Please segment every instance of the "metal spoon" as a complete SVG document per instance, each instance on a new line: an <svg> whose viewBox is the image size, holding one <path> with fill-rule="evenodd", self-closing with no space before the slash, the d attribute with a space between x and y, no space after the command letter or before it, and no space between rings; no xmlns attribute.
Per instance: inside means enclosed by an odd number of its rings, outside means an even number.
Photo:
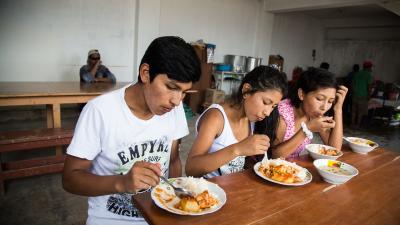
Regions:
<svg viewBox="0 0 400 225"><path fill-rule="evenodd" d="M193 197L194 197L192 193L189 191L183 188L176 187L163 176L160 176L160 178L174 189L174 191L175 195L179 197L179 198L188 197L186 196Z"/></svg>

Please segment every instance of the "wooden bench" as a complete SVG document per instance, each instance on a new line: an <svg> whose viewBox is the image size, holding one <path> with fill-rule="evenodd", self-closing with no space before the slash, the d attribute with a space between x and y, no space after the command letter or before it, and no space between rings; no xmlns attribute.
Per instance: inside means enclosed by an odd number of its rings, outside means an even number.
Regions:
<svg viewBox="0 0 400 225"><path fill-rule="evenodd" d="M39 150L43 148L66 145L70 144L73 134L73 129L57 128L47 128L43 129L39 129L23 131L14 131L0 132L0 191L2 195L5 192L4 181L7 180L45 174L62 172L64 164L65 154L60 155L41 157L37 157L30 159L21 160L6 162L1 162L1 154L4 153L35 149Z"/></svg>

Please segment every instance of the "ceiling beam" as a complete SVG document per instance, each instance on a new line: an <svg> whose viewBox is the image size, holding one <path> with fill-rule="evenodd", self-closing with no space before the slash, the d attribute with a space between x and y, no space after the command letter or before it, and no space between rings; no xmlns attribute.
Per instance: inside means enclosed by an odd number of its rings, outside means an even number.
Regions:
<svg viewBox="0 0 400 225"><path fill-rule="evenodd" d="M394 2L398 2L400 1L382 0L264 0L264 10L272 13L289 12L317 9L332 8L351 6L365 5L370 4L380 4L384 2L387 4Z"/></svg>
<svg viewBox="0 0 400 225"><path fill-rule="evenodd" d="M378 4L382 7L398 15L399 17L400 15L400 1L385 1L385 2Z"/></svg>

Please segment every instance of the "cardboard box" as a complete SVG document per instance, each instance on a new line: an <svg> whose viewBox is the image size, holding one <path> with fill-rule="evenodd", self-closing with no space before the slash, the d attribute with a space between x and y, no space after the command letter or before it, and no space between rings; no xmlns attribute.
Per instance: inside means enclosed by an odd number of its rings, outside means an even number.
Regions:
<svg viewBox="0 0 400 225"><path fill-rule="evenodd" d="M221 90L211 89L212 88L207 88L205 92L205 103L211 104L214 103L220 104L224 102L225 98L225 92Z"/></svg>

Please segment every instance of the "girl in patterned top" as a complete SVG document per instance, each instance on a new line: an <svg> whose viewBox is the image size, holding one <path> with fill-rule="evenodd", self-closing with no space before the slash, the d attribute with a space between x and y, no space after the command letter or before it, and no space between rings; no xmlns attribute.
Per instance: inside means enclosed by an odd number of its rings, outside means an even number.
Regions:
<svg viewBox="0 0 400 225"><path fill-rule="evenodd" d="M342 107L348 89L343 86L337 86L335 76L329 71L317 68L310 68L302 73L293 92L289 94L289 98L284 100L279 103L278 108L280 116L278 126L276 133L276 138L273 143L274 147L272 153L273 158L283 157L284 158L298 157L300 153L304 150L306 144L310 144L314 132L319 134L324 144L332 146L341 150L343 133L342 112Z"/></svg>
<svg viewBox="0 0 400 225"><path fill-rule="evenodd" d="M196 125L196 132L197 136L189 153L186 165L186 174L190 176L201 176L210 177L237 172L243 170L245 157L265 153L270 145L268 136L264 134L253 135L252 123L256 121L260 121L269 116L274 109L285 94L287 87L286 76L277 70L267 66L259 66L247 74L243 79L237 93L233 94L231 99L221 105L217 104L211 105L198 119Z"/></svg>

